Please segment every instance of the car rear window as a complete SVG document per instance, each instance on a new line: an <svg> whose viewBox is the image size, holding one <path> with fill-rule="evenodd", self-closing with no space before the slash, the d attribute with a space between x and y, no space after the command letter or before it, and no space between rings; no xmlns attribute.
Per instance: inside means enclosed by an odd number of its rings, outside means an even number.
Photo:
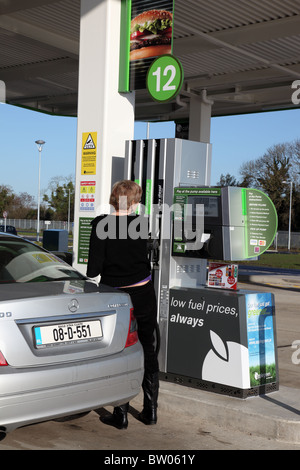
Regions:
<svg viewBox="0 0 300 470"><path fill-rule="evenodd" d="M0 239L0 283L25 282L39 282L74 279L86 279L83 275L74 269L69 265L53 254L46 251L36 245L17 238L7 237L2 236Z"/></svg>

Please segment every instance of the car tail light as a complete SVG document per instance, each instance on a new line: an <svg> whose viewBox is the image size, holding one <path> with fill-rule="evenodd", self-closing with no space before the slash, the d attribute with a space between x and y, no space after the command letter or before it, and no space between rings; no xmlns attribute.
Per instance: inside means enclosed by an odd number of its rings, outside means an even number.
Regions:
<svg viewBox="0 0 300 470"><path fill-rule="evenodd" d="M137 327L137 323L133 313L134 308L131 308L130 311L130 321L127 339L126 342L125 348L133 345L137 343L138 339Z"/></svg>
<svg viewBox="0 0 300 470"><path fill-rule="evenodd" d="M8 366L8 364L4 356L0 350L0 366Z"/></svg>

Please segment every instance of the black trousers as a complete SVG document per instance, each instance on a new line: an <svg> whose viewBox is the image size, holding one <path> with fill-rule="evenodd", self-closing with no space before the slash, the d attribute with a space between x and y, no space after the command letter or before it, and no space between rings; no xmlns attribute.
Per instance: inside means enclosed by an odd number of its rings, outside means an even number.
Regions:
<svg viewBox="0 0 300 470"><path fill-rule="evenodd" d="M155 343L155 336L157 321L157 308L156 295L152 281L149 282L141 286L125 288L119 289L126 292L130 295L134 309L134 315L137 321L139 339L144 351L144 363L145 373L152 374L158 372L159 368Z"/></svg>

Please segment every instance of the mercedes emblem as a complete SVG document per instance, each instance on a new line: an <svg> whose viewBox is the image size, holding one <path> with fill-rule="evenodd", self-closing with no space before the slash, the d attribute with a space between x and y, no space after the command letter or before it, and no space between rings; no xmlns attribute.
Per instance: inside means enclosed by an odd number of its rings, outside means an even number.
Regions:
<svg viewBox="0 0 300 470"><path fill-rule="evenodd" d="M77 311L79 307L79 303L76 299L72 299L68 305L69 310L73 313Z"/></svg>

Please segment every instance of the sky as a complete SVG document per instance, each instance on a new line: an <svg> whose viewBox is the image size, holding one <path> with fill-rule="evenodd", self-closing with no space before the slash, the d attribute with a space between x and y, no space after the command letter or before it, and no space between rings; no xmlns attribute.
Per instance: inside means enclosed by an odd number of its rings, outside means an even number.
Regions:
<svg viewBox="0 0 300 470"><path fill-rule="evenodd" d="M9 185L15 194L25 192L37 199L38 185L38 149L35 141L40 139L46 142L42 149L41 168L41 194L47 191L51 178L75 176L76 146L77 118L53 116L1 103L0 108L0 185ZM216 185L220 178L220 174L230 174L240 180L239 171L241 164L260 157L272 146L279 143L290 142L300 138L300 107L292 110L212 118L211 127L212 159L211 185ZM174 123L150 123L150 138L166 138L175 136L175 128ZM135 139L142 139L147 137L147 123L135 123Z"/></svg>

